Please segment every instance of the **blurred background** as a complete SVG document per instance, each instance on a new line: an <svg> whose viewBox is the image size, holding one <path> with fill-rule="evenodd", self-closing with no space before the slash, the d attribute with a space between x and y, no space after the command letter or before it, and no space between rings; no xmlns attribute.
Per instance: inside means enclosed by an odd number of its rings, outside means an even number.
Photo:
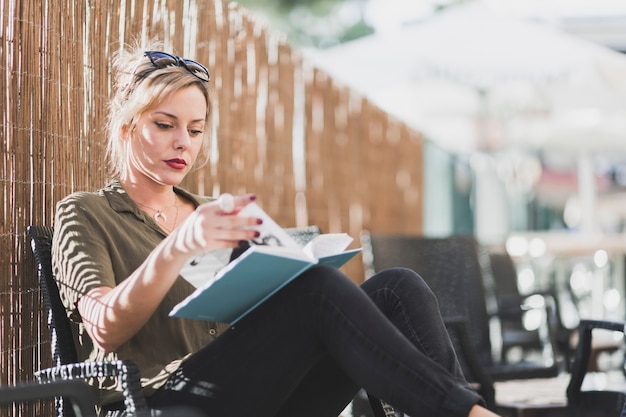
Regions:
<svg viewBox="0 0 626 417"><path fill-rule="evenodd" d="M424 234L433 236L472 233L484 244L504 248L516 259L522 292L548 285L569 289L578 302L581 315L623 318L626 196L626 3L618 0L437 0L283 0L279 1L245 0L240 2L273 30L281 33L314 64L425 136L427 141L424 161Z"/></svg>
<svg viewBox="0 0 626 417"><path fill-rule="evenodd" d="M438 149L457 158L459 166L454 178L461 195L468 185L465 168L495 169L506 190L505 201L491 201L502 212L501 219L490 218L491 226L480 224L481 218L458 212L451 223L431 213L427 226L434 233L478 229L482 238L499 240L512 230L574 229L584 227L612 231L623 230L623 216L619 202L624 175L622 136L626 130L624 111L626 103L626 57L621 52L626 50L626 3L619 1L515 1L345 0L281 1L243 0L241 4L253 11L273 29L281 32L314 63L424 134ZM597 204L603 218L582 218L582 201L576 201L581 173L591 179L592 196L601 197ZM435 192L431 201L438 208L437 196ZM495 197L497 184L489 184Z"/></svg>

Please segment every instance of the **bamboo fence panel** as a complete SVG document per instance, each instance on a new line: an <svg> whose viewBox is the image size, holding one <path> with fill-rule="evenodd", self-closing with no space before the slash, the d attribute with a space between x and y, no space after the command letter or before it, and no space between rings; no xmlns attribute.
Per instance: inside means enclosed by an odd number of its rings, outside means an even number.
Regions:
<svg viewBox="0 0 626 417"><path fill-rule="evenodd" d="M192 173L183 184L192 191L207 194L255 192L264 208L284 227L318 224L325 232L347 231L356 238L361 230L418 233L422 230L422 138L354 92L339 84L304 60L279 34L271 33L239 5L221 0L87 0L81 3L68 0L6 0L0 3L0 71L2 147L0 151L0 192L2 199L0 226L0 386L31 380L34 371L50 365L50 343L32 256L25 234L28 224L53 224L55 203L73 191L99 189L107 180L104 127L112 78L110 59L117 50L137 39L161 39L170 51L206 63L211 72L216 118L211 157L206 166ZM0 409L0 414L28 416L53 415L50 402ZM344 269L355 282L362 281L363 272L359 261L352 261Z"/></svg>

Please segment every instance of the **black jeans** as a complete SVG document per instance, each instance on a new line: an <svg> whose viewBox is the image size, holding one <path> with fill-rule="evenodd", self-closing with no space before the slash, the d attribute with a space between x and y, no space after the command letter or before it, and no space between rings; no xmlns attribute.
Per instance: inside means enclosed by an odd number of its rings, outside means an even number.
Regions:
<svg viewBox="0 0 626 417"><path fill-rule="evenodd" d="M412 416L466 416L473 405L482 400L466 383L440 316L436 299L422 279L411 270L395 268L384 271L369 279L359 287L335 268L320 266L311 269L284 288L209 345L190 357L168 383L147 400L153 409L176 405L194 406L210 417L238 416L245 417L337 417L361 387Z"/></svg>

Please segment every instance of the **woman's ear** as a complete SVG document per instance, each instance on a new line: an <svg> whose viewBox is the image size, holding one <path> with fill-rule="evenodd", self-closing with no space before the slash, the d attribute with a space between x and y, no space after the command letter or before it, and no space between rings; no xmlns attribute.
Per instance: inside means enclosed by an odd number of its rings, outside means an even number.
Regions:
<svg viewBox="0 0 626 417"><path fill-rule="evenodd" d="M132 131L130 123L126 123L122 125L120 135L120 139L123 141L127 141L130 137L130 132Z"/></svg>

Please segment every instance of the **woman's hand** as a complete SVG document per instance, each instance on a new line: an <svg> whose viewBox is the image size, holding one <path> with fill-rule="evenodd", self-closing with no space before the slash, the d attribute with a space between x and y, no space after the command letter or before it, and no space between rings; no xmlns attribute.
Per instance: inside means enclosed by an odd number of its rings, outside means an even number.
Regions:
<svg viewBox="0 0 626 417"><path fill-rule="evenodd" d="M261 220L255 217L239 216L239 211L257 198L253 194L234 196L234 209L230 212L223 211L218 200L200 205L169 237L171 241L170 256L192 257L207 251L237 247L241 240L248 240L258 237L258 231L253 227L261 224Z"/></svg>

